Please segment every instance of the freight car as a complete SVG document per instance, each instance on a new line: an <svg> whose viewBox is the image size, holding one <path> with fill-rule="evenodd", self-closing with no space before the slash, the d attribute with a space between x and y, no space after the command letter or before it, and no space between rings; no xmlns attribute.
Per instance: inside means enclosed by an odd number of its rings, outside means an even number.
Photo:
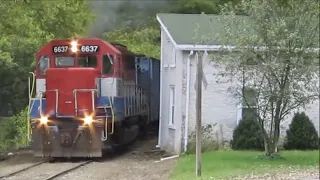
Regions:
<svg viewBox="0 0 320 180"><path fill-rule="evenodd" d="M35 90L35 96L30 95L29 108L30 131L29 136L31 140L34 156L39 157L101 157L104 152L132 142L138 137L140 131L144 129L148 124L159 120L160 76L160 63L158 59L136 54L130 51L126 46L95 38L85 38L76 40L70 39L54 40L45 45L36 53L36 67L32 82L30 78L29 90L30 94Z"/></svg>

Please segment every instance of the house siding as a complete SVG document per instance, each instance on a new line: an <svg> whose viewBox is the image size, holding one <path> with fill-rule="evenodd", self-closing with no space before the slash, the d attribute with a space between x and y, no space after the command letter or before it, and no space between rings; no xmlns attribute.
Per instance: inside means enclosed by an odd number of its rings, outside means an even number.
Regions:
<svg viewBox="0 0 320 180"><path fill-rule="evenodd" d="M165 32L161 28L161 79L161 88L160 92L161 94L160 127L161 128L159 136L161 136L159 144L161 148L170 152L176 154L180 153L181 144L181 118L182 110L181 112L182 96L181 92L182 86L182 69L181 52L176 50L173 44L168 37ZM174 125L169 125L169 118L170 114L169 107L169 91L171 85L175 85L175 106L174 121ZM173 60L176 59L176 62Z"/></svg>
<svg viewBox="0 0 320 180"><path fill-rule="evenodd" d="M237 124L237 110L236 99L229 94L227 90L231 84L225 83L224 84L218 83L216 78L213 74L218 72L213 66L212 62L204 59L203 64L203 70L207 80L208 84L206 90L203 86L202 91L202 126L210 124L216 124L213 132L213 138L218 141L227 141L231 140L233 131ZM191 59L191 70L190 93L189 116L189 134L195 131L196 117L195 104L196 106L196 91L194 87L196 78L196 69L197 63L194 55ZM189 53L184 53L184 62L187 58Z"/></svg>
<svg viewBox="0 0 320 180"><path fill-rule="evenodd" d="M195 131L196 117L195 105L196 101L195 79L196 77L196 58L194 55L190 57L190 75L189 94L187 84L188 78L188 56L191 51L184 51L176 50L173 44L161 27L161 82L160 121L159 144L160 148L175 154L179 154L184 150L185 142L185 131L188 130L188 135ZM212 133L213 139L220 142L232 140L233 131L236 127L240 116L237 100L231 94L227 89L234 84L228 83L219 83L215 75L218 71L213 65L214 61L204 60L203 70L208 84L206 90L203 86L202 93L202 125L205 126L209 124L216 124ZM301 111L305 111L314 124L319 134L319 100L308 106L306 110L300 109ZM169 95L170 85L174 85L176 90L175 109L175 124L169 127ZM281 136L285 136L285 131L288 127L293 117L293 113L298 111L298 108L290 115L286 117L281 124ZM187 110L187 97L189 96L189 107ZM185 123L188 117L188 124ZM188 129L185 128L187 124ZM187 116L187 111L189 115Z"/></svg>
<svg viewBox="0 0 320 180"><path fill-rule="evenodd" d="M233 131L237 125L237 119L239 119L237 103L237 99L234 98L228 90L229 87L234 85L230 83L218 83L215 75L218 71L213 65L214 62L210 60L204 60L203 65L203 70L207 80L208 84L207 88L202 87L202 125L204 126L208 124L216 124L213 133L213 139L220 142L232 140ZM306 109L296 109L282 121L281 126L281 136L285 136L287 134L285 132L289 126L295 112L300 112L304 111L309 117L315 126L315 127L319 135L319 100L317 100L312 103L308 105ZM195 105L196 101L195 79L196 77L196 68L197 64L196 59L194 56L191 59L191 76L190 89L189 120L188 129L190 134L195 131L196 117ZM183 61L186 62L188 57L189 52L185 52L183 55Z"/></svg>

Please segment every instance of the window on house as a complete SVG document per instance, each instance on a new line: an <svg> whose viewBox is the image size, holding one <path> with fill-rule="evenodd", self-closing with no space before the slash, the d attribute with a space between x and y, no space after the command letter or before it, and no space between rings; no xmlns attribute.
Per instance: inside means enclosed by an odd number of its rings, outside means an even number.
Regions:
<svg viewBox="0 0 320 180"><path fill-rule="evenodd" d="M175 121L174 123L175 105L175 87L171 85L170 87L169 98L169 125L174 125Z"/></svg>
<svg viewBox="0 0 320 180"><path fill-rule="evenodd" d="M45 70L50 67L50 60L49 56L46 56L44 55L40 57L39 60L38 65L39 63L39 71L40 75L45 75Z"/></svg>
<svg viewBox="0 0 320 180"><path fill-rule="evenodd" d="M257 114L257 108L256 93L254 89L250 88L244 88L243 92L242 103L242 119L246 119L248 118L253 119L251 118L255 119Z"/></svg>
<svg viewBox="0 0 320 180"><path fill-rule="evenodd" d="M103 55L102 71L103 74L113 74L113 70L114 58L112 55L108 54L107 55Z"/></svg>

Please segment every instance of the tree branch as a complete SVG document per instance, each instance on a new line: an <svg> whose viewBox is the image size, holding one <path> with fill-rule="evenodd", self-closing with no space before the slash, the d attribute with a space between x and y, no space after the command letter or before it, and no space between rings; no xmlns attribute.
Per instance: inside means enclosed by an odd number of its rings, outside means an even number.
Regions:
<svg viewBox="0 0 320 180"><path fill-rule="evenodd" d="M303 105L304 103L305 105L305 102L313 98L318 98L318 95L312 95L310 96L302 98L304 99L298 100L296 98L295 103L294 105L293 105L282 113L281 118L282 119L287 115L291 112L289 111L291 111Z"/></svg>

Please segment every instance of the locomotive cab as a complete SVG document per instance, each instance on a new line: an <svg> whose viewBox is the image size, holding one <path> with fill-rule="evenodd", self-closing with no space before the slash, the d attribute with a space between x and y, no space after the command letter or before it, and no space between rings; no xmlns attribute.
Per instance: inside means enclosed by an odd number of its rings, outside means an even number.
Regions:
<svg viewBox="0 0 320 180"><path fill-rule="evenodd" d="M101 95L101 77L113 77L117 72L118 64L115 60L115 57L120 57L120 52L108 44L98 39L82 39L77 41L69 40L56 40L52 41L38 51L36 58L36 96L30 105L30 113L34 151L35 156L49 156L54 157L75 156L79 157L88 156L99 157L103 154L101 153L102 145L101 141L103 134L105 124L103 118L97 116L100 97ZM44 132L48 132L47 136L38 136ZM41 147L44 140L45 142L45 150ZM83 148L83 143L87 143L87 148ZM82 134L79 138L79 133Z"/></svg>
<svg viewBox="0 0 320 180"><path fill-rule="evenodd" d="M114 60L116 52L112 52L99 41L89 40L76 41L64 40L54 40L38 52L37 57L38 65L36 68L37 86L37 97L46 98L47 103L43 112L41 115L55 117L71 117L76 118L85 115L94 113L96 108L94 102L101 93L99 77L104 76L111 77L115 75ZM80 97L87 97L82 102Z"/></svg>
<svg viewBox="0 0 320 180"><path fill-rule="evenodd" d="M112 150L114 146L122 146L134 141L146 124L153 120L157 120L159 116L158 111L159 97L160 65L159 61L148 57L137 55L131 52L123 45L107 42L100 39L87 39L83 38L76 41L68 39L62 40L53 40L40 49L36 55L36 70L35 77L36 95L29 100L30 113L29 111L32 136L32 144L35 157L101 157L104 150ZM139 70L141 65L145 71Z"/></svg>

